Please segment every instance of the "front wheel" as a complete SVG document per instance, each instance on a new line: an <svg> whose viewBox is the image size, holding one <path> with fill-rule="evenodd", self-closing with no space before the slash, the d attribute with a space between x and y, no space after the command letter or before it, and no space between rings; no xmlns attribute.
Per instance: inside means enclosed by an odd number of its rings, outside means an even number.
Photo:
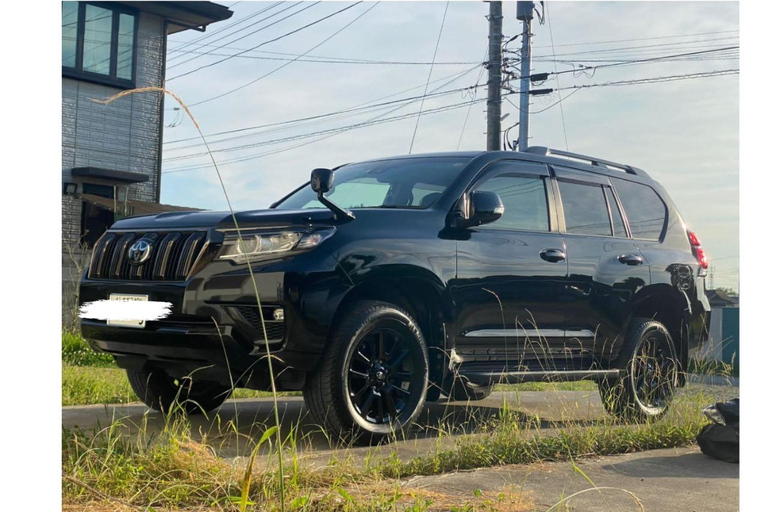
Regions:
<svg viewBox="0 0 768 512"><path fill-rule="evenodd" d="M213 411L223 404L231 394L231 389L214 382L204 381L194 381L190 378L174 379L162 370L141 371L127 370L127 377L134 391L143 402L151 408L167 414L177 407L189 414L194 414Z"/></svg>
<svg viewBox="0 0 768 512"><path fill-rule="evenodd" d="M314 418L325 426L335 436L361 443L376 442L405 430L418 418L425 404L428 380L428 369L426 343L418 326L408 313L392 304L376 301L359 301L346 309L341 320L331 334L326 354L316 370L309 376L303 393L306 404Z"/></svg>
<svg viewBox="0 0 768 512"><path fill-rule="evenodd" d="M624 341L632 350L629 360L620 379L613 381L603 381L599 383L600 395L606 410L616 416L629 421L655 420L661 417L668 411L677 383L677 364L674 347L671 336L662 323L649 319L638 319L633 322Z"/></svg>

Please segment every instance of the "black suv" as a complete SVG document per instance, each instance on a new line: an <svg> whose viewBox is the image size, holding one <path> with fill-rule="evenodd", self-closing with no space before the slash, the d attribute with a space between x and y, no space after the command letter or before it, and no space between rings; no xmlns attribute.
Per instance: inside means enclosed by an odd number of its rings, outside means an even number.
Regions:
<svg viewBox="0 0 768 512"><path fill-rule="evenodd" d="M311 180L267 209L236 213L184 212L130 218L117 222L98 242L80 287L80 303L109 300L169 302L170 314L157 320L82 319L82 332L96 350L111 353L147 406L166 411L176 402L190 412L221 406L234 388L271 389L266 353L270 353L277 390L302 390L309 410L331 433L341 436L356 432L373 441L415 422L425 403L444 395L457 400L484 399L497 382L591 379L597 381L607 410L625 418L653 418L664 414L675 387L682 386L689 353L704 340L710 314L703 283L708 263L705 254L661 185L635 167L536 146L525 152L460 152L389 158L312 171Z"/></svg>

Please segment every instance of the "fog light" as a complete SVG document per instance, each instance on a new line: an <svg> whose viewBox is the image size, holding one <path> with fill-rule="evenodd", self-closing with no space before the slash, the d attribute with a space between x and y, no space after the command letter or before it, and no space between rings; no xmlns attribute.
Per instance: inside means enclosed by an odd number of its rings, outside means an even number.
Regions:
<svg viewBox="0 0 768 512"><path fill-rule="evenodd" d="M277 321L283 321L284 319L284 309L280 308L276 308L273 312L273 319Z"/></svg>

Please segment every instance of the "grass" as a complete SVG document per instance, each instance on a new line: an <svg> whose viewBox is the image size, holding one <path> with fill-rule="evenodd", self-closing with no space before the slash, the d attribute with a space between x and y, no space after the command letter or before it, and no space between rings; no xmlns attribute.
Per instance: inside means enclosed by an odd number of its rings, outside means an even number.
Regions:
<svg viewBox="0 0 768 512"><path fill-rule="evenodd" d="M418 475L432 475L504 464L519 464L543 461L571 461L588 456L617 454L650 449L690 445L706 420L699 410L715 398L712 394L695 389L682 394L666 417L657 423L625 424L607 417L591 423L572 421L547 430L538 418L528 418L505 406L479 430L486 433L458 437L455 442L438 444L427 453L409 460L401 460L396 449L384 458L371 448L364 464L356 464L349 460L336 460L324 467L307 467L299 457L295 430L284 441L283 449L287 463L283 476L287 511L346 512L398 510L419 511L437 509L504 511L533 510L531 502L521 488L511 487L498 495L447 495L436 491L404 489L401 479ZM279 511L277 472L274 464L275 440L268 429L262 439L244 438L260 456L249 472L246 462L234 463L221 457L217 448L218 436L193 436L190 424L184 416L170 416L160 434L151 434L143 428L128 433L119 422L105 429L90 433L65 431L63 437L63 493L65 505L73 506L99 505L149 511L162 509L237 510L242 503L247 510ZM246 474L250 477L244 502L243 492Z"/></svg>
<svg viewBox="0 0 768 512"><path fill-rule="evenodd" d="M113 359L109 354L95 352L79 334L67 331L62 331L62 361L65 365L78 366L83 366L107 368L116 368Z"/></svg>
<svg viewBox="0 0 768 512"><path fill-rule="evenodd" d="M64 364L62 368L62 406L101 404L119 404L139 402L128 381L124 370L116 367L96 367L76 366ZM271 397L270 392L245 389L236 389L231 398L256 398ZM299 392L283 392L280 396L300 396Z"/></svg>

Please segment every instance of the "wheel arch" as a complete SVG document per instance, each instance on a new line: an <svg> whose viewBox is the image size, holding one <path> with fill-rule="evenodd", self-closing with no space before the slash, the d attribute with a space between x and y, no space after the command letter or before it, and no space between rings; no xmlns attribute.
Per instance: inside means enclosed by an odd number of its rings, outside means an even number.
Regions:
<svg viewBox="0 0 768 512"><path fill-rule="evenodd" d="M430 373L430 381L434 383L442 383L446 366L446 325L450 323L451 308L446 286L432 273L423 269L410 269L405 273L401 269L394 273L377 273L359 281L345 293L334 313L331 325L331 331L339 321L344 312L352 303L363 300L376 300L391 303L403 309L413 317L423 334L427 345Z"/></svg>
<svg viewBox="0 0 768 512"><path fill-rule="evenodd" d="M663 324L672 337L674 349L680 365L680 370L686 371L689 357L688 348L688 340L690 328L690 304L686 295L672 286L666 285L651 285L642 296L637 299L633 305L626 321L625 333L633 320L639 318L650 318Z"/></svg>

